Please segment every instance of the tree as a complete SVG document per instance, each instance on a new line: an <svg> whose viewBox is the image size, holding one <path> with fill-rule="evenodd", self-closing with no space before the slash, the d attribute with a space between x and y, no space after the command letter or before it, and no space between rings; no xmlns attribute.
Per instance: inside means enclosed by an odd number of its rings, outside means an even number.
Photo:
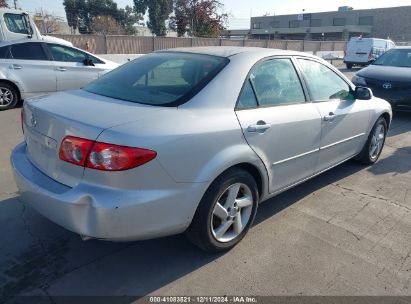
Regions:
<svg viewBox="0 0 411 304"><path fill-rule="evenodd" d="M93 33L101 34L105 35L114 34L118 34L122 33L122 29L119 23L112 16L108 15L103 15L101 16L97 16L93 18L92 25L92 29Z"/></svg>
<svg viewBox="0 0 411 304"><path fill-rule="evenodd" d="M169 25L176 30L179 36L182 36L187 33L193 36L208 37L215 37L219 36L221 31L225 29L225 25L229 16L223 11L223 4L217 0L175 0L174 7L174 11L175 13Z"/></svg>
<svg viewBox="0 0 411 304"><path fill-rule="evenodd" d="M8 0L0 0L0 7L4 7L8 8L9 7L7 1Z"/></svg>
<svg viewBox="0 0 411 304"><path fill-rule="evenodd" d="M165 36L167 32L166 20L168 19L173 10L173 0L134 0L134 7L137 13L144 15L148 9L149 19L147 25L154 34L158 36Z"/></svg>
<svg viewBox="0 0 411 304"><path fill-rule="evenodd" d="M43 11L41 8L34 16L34 20L37 26L43 34L50 34L59 32L61 28L61 24L64 22L63 18L50 14L46 11Z"/></svg>
<svg viewBox="0 0 411 304"><path fill-rule="evenodd" d="M134 26L138 21L143 20L143 18L140 14L136 13L134 9L131 7L127 5L124 9L120 9L119 12L119 22L124 30L125 35L133 35L136 33L136 29Z"/></svg>
<svg viewBox="0 0 411 304"><path fill-rule="evenodd" d="M75 30L76 30L81 26L81 22L83 21L84 14L86 10L86 4L85 0L64 0L63 3L65 9L67 21L69 26Z"/></svg>
<svg viewBox="0 0 411 304"><path fill-rule="evenodd" d="M68 24L75 29L79 29L80 33L85 34L95 33L96 26L103 31L108 29L102 30L102 21L105 25L110 24L109 28L111 33L115 27L113 21L120 27L116 33L124 32L127 33L132 34L134 29L134 24L142 17L134 12L131 7L128 6L124 9L118 9L117 3L112 0L64 0L63 4L65 8ZM101 18L98 20L95 18Z"/></svg>

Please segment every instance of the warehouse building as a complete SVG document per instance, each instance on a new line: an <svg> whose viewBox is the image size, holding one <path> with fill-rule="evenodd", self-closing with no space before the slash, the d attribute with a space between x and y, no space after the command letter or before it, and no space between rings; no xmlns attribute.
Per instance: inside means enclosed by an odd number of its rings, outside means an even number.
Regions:
<svg viewBox="0 0 411 304"><path fill-rule="evenodd" d="M255 39L293 39L300 40L304 39L309 40L347 40L351 37L361 35L365 37L389 38L396 41L411 41L411 6L356 10L346 6L332 12L306 13L287 15L252 17L250 30L247 31L247 37ZM245 36L243 32L233 30L225 33L228 36Z"/></svg>

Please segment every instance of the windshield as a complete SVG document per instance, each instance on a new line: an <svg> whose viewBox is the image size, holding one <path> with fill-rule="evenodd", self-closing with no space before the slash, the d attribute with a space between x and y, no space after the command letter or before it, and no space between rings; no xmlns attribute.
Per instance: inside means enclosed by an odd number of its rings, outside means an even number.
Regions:
<svg viewBox="0 0 411 304"><path fill-rule="evenodd" d="M137 103L159 106L177 106L182 104L188 100L198 92L212 79L222 70L229 61L227 58L198 54L194 54L174 52L165 52L161 53L153 53L139 58L109 73L97 80L82 88L89 92L105 96Z"/></svg>
<svg viewBox="0 0 411 304"><path fill-rule="evenodd" d="M391 49L381 56L375 61L374 61L373 65L391 66L396 67L411 67L411 49Z"/></svg>

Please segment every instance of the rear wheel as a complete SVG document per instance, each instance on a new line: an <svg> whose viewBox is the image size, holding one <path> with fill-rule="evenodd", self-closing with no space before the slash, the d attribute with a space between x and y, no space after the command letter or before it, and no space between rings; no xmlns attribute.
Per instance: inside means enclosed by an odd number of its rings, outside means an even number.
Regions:
<svg viewBox="0 0 411 304"><path fill-rule="evenodd" d="M386 120L382 117L380 117L375 124L368 138L368 139L359 155L357 156L357 160L366 165L371 165L375 163L379 158L382 151L385 143L386 135L388 129Z"/></svg>
<svg viewBox="0 0 411 304"><path fill-rule="evenodd" d="M241 169L235 168L227 171L218 177L210 186L204 195L198 207L192 222L187 231L187 236L193 243L204 250L211 252L217 252L230 249L240 242L248 231L254 220L257 209L258 199L258 192L256 183L253 177L247 172Z"/></svg>
<svg viewBox="0 0 411 304"><path fill-rule="evenodd" d="M0 110L4 110L13 108L18 104L19 100L19 96L18 92L15 88L15 87L7 83L1 82L0 83Z"/></svg>

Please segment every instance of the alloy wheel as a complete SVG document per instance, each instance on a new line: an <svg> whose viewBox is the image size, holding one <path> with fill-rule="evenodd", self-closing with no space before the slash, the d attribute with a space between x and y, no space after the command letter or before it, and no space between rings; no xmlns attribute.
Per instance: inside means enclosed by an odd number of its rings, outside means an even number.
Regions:
<svg viewBox="0 0 411 304"><path fill-rule="evenodd" d="M0 87L0 107L6 107L12 104L12 103L14 99L13 94L9 89L4 87Z"/></svg>
<svg viewBox="0 0 411 304"><path fill-rule="evenodd" d="M371 139L369 150L369 155L371 160L373 160L377 159L380 154L383 147L384 142L386 133L385 127L384 125L380 123L375 129Z"/></svg>
<svg viewBox="0 0 411 304"><path fill-rule="evenodd" d="M245 183L236 183L229 186L219 197L216 202L212 213L211 222L211 230L215 239L220 242L228 242L234 239L240 235L250 221L253 205L253 195L251 190Z"/></svg>

